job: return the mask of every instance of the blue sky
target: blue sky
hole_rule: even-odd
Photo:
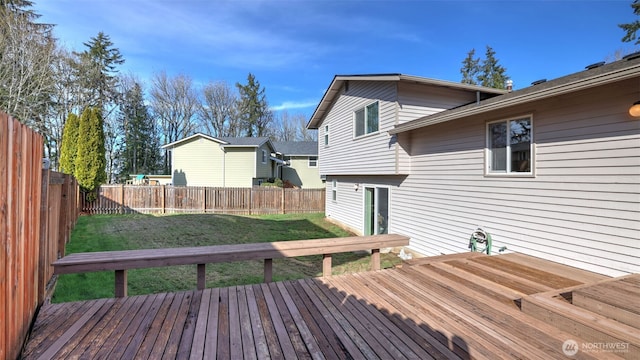
[[[36,0],[34,9],[41,14],[43,22],[56,24],[55,34],[69,50],[81,51],[86,48],[82,44],[101,31],[108,35],[127,61],[119,71],[135,74],[149,85],[154,72],[165,71],[170,75],[187,74],[198,85],[219,80],[245,83],[250,71],[265,88],[268,101],[274,109],[311,115],[335,74],[401,73],[458,82],[461,78],[460,71],[461,63],[470,49],[475,48],[477,55],[484,55],[486,45],[491,46],[518,90],[541,78],[551,79],[582,70],[587,65],[612,58],[616,50],[630,52],[638,48],[620,41],[624,33],[617,25],[635,20],[629,0],[582,1],[467,1],[371,0],[367,1],[303,0],[241,0],[237,1],[181,0]]]

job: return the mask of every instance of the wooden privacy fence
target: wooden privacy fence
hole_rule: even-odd
[[[97,199],[92,202],[83,201],[82,211],[91,214],[159,213],[213,213],[236,214],[273,214],[319,212],[325,212],[325,189],[298,189],[263,187],[246,188],[196,187],[120,185],[102,185],[99,190]]]
[[[0,359],[14,359],[18,357],[32,320],[38,307],[45,299],[47,288],[53,273],[52,263],[64,252],[64,247],[77,216],[77,185],[72,177],[42,170],[43,142],[42,136],[5,114],[0,113]]]

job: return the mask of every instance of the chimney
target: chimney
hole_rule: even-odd
[[[505,82],[506,88],[509,92],[511,92],[513,88],[513,80],[509,79],[508,78]]]

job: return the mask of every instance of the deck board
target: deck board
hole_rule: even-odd
[[[563,342],[570,339],[580,343],[594,340],[596,335],[608,341],[619,339],[629,342],[630,352],[640,349],[637,322],[640,287],[639,276],[605,280],[601,276],[560,265],[522,256],[470,254],[420,259],[397,268],[346,275],[260,284],[49,305],[42,306],[22,355],[24,359],[100,358],[143,359],[264,359],[503,359],[522,358],[535,359],[566,358],[562,351]],[[579,359],[638,358],[640,353],[580,352]],[[590,318],[599,319],[594,323],[607,325],[593,330],[589,325]],[[576,305],[571,303],[571,293],[576,297]],[[520,309],[520,302],[532,313]],[[572,320],[583,324],[574,327]]]

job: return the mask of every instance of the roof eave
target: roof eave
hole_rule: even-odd
[[[201,133],[197,133],[195,134],[187,137],[173,142],[168,144],[163,145],[159,148],[164,149],[168,149],[173,148],[180,144],[181,143],[186,142],[192,139],[197,137],[201,137],[210,140],[224,145],[226,142],[217,138],[207,135]]]
[[[330,84],[307,124],[307,129],[317,129],[322,121],[326,113],[331,106],[345,81],[357,80],[358,81],[398,81],[413,82],[426,85],[430,85],[444,87],[488,93],[500,95],[509,92],[505,90],[453,82],[444,80],[440,80],[409,75],[399,74],[371,74],[369,75],[336,75]]]
[[[640,64],[634,66],[606,73],[540,90],[509,98],[503,101],[491,102],[470,107],[457,110],[446,111],[434,114],[399,125],[389,131],[391,135],[409,131],[441,123],[500,109],[523,104],[534,101],[600,86],[619,81],[639,76]]]

